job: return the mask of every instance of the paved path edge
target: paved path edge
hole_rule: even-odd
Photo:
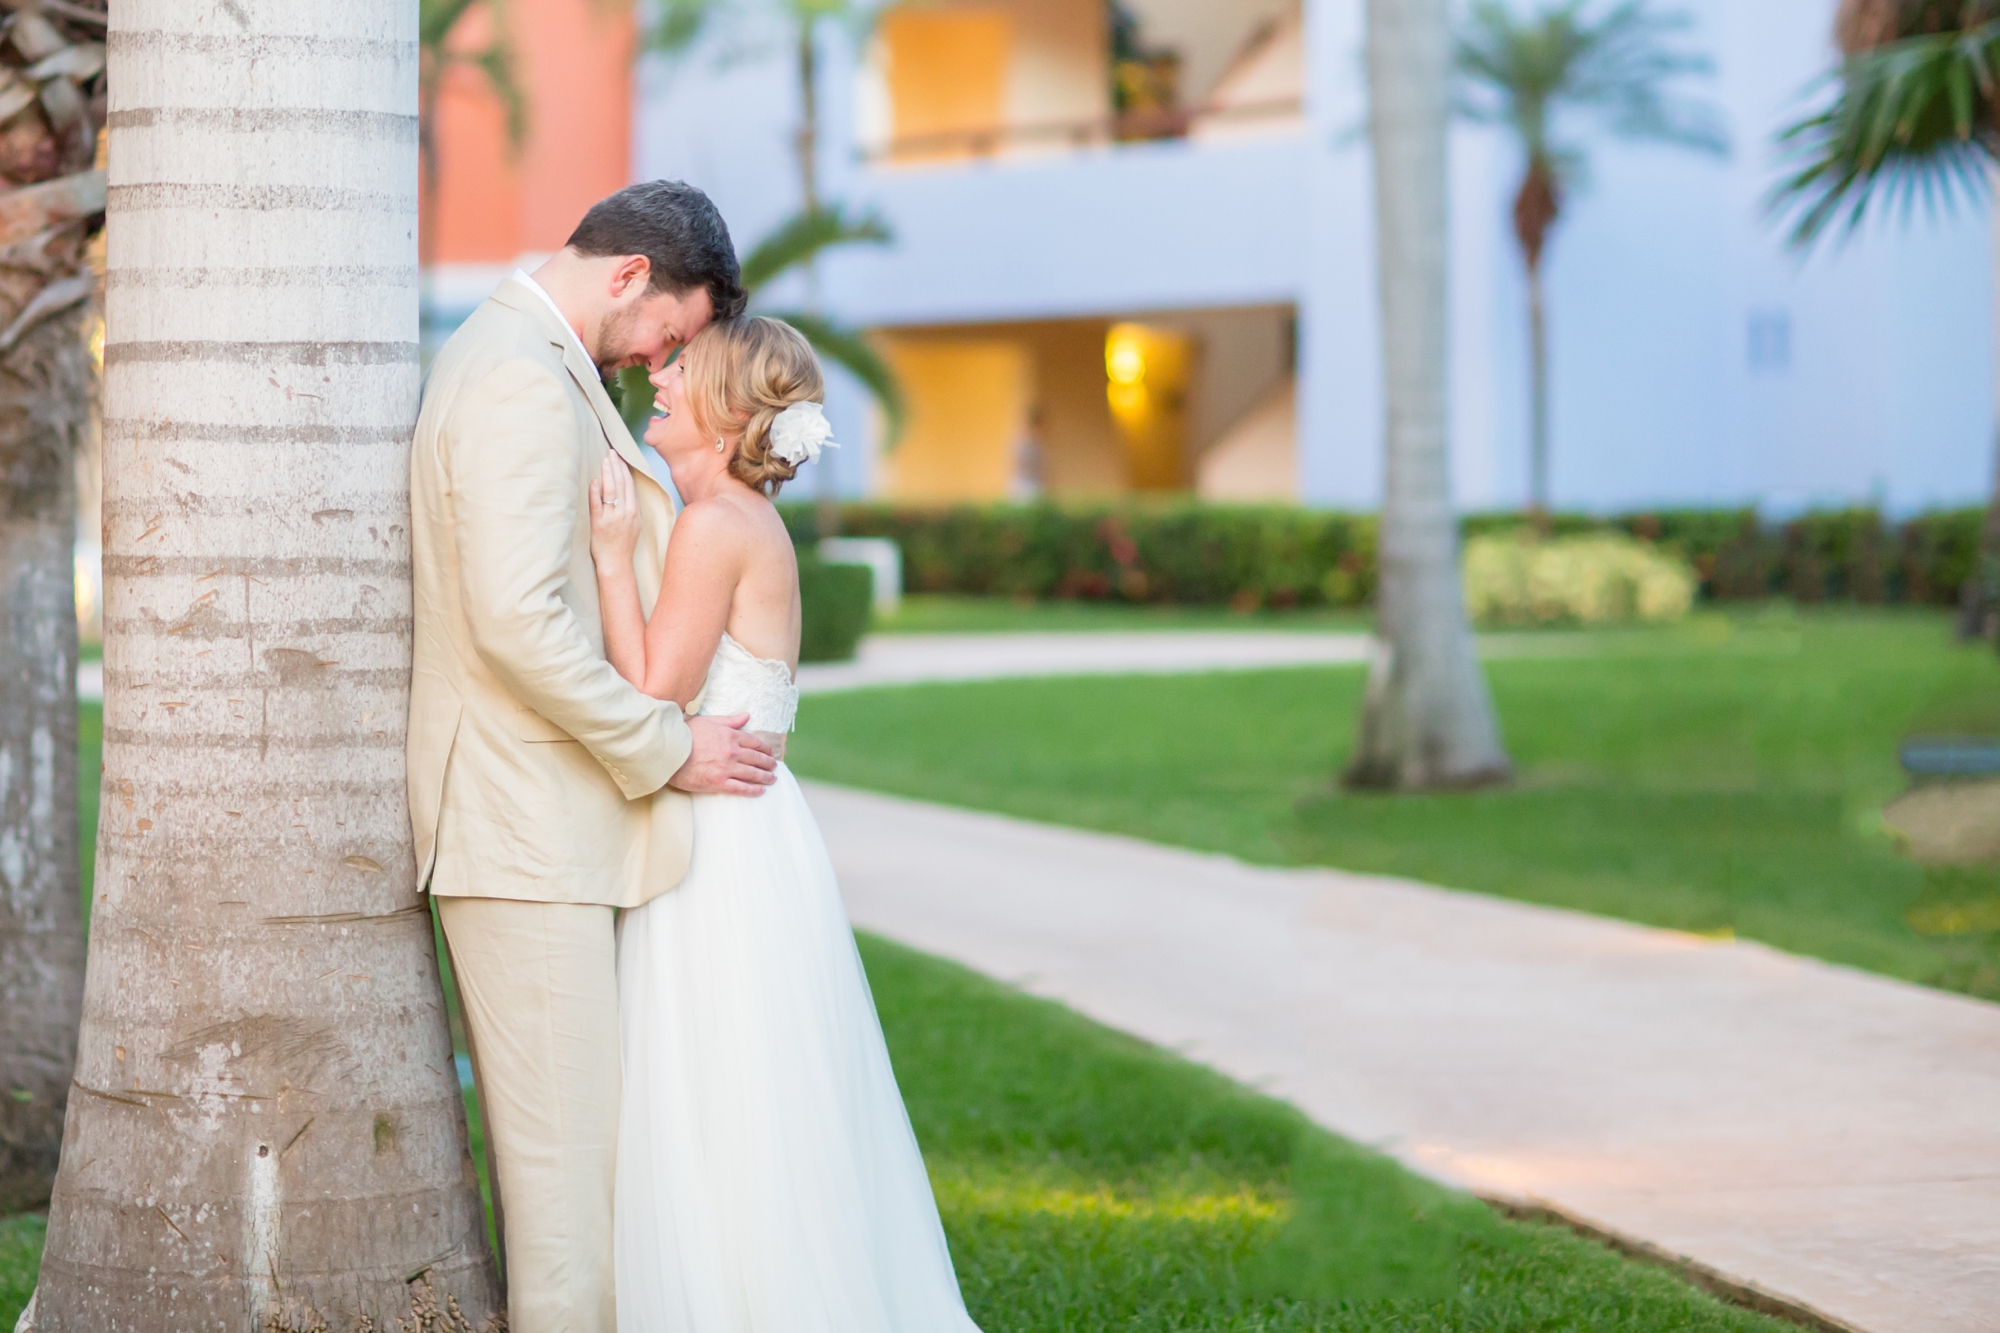
[[[1685,1254],[1678,1254],[1543,1198],[1474,1190],[1472,1196],[1504,1216],[1517,1221],[1559,1226],[1610,1248],[1625,1258],[1666,1270],[1687,1283],[1727,1303],[1822,1333],[1870,1333],[1865,1329],[1747,1279],[1740,1278]],[[1459,1191],[1462,1187],[1398,1158],[1399,1164],[1446,1187]],[[1331,1134],[1339,1132],[1323,1125]]]

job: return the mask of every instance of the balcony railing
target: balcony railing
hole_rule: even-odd
[[[1037,148],[1082,148],[1115,143],[1185,139],[1197,124],[1223,124],[1298,118],[1303,112],[1302,98],[1286,98],[1262,101],[1141,111],[1092,119],[1040,122],[946,131],[895,138],[863,152],[865,160],[877,163],[924,163],[993,156],[1005,150]]]

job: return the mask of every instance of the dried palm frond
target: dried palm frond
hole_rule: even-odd
[[[1835,24],[1835,38],[1843,54],[1851,58],[1908,37],[1968,29],[2000,15],[2000,0],[1843,0]]]

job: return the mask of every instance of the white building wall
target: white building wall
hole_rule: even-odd
[[[1995,422],[1993,224],[1984,206],[1946,217],[1872,223],[1850,243],[1825,243],[1809,257],[1792,252],[1766,201],[1782,169],[1773,136],[1808,104],[1801,95],[1831,65],[1831,0],[1692,0],[1701,28],[1692,40],[1717,56],[1718,77],[1689,87],[1722,108],[1735,145],[1727,160],[1589,136],[1593,170],[1573,196],[1547,257],[1554,368],[1553,488],[1558,506],[1603,509],[1686,503],[1760,503],[1778,513],[1816,504],[1881,502],[1896,510],[1979,499],[1988,483]],[[1518,504],[1526,489],[1526,345],[1521,274],[1509,240],[1497,255],[1497,501]],[[1505,168],[1485,203],[1493,230],[1504,233],[1516,156],[1502,147]],[[1772,327],[1788,331],[1789,359],[1769,356]],[[1753,320],[1762,326],[1766,356],[1752,363]]]
[[[1878,499],[1896,509],[1975,500],[1986,491],[1996,420],[1993,225],[1984,210],[1884,227],[1805,259],[1790,253],[1762,201],[1777,172],[1770,134],[1798,111],[1800,91],[1828,65],[1832,0],[1690,0],[1720,76],[1695,90],[1723,107],[1737,147],[1726,161],[1588,136],[1594,170],[1574,195],[1548,255],[1555,382],[1553,476],[1557,505],[1607,510],[1671,504],[1762,503],[1777,509]],[[1307,502],[1365,508],[1379,498],[1381,412],[1369,168],[1362,128],[1361,0],[1309,0],[1307,127],[1291,137],[1231,144],[1157,143],[927,168],[871,167],[855,148],[855,53],[829,28],[823,174],[829,195],[880,209],[900,235],[893,250],[844,252],[822,268],[820,298],[848,319],[869,324],[930,324],[1296,302],[1300,317],[1300,489]],[[1465,509],[1520,505],[1526,489],[1526,344],[1522,281],[1508,217],[1519,163],[1499,132],[1469,125],[1453,134],[1452,401],[1455,497]],[[797,207],[789,140],[797,115],[785,51],[719,66],[699,56],[648,72],[635,138],[636,174],[685,178],[711,191],[746,245]],[[1751,365],[1751,318],[1789,328],[1789,363]],[[870,411],[855,386],[840,384],[831,409],[845,440],[866,438]],[[864,449],[833,455],[843,490],[866,488]]]

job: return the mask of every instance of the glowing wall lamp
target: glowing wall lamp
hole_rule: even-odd
[[[1129,482],[1136,491],[1168,491],[1182,489],[1186,484],[1185,398],[1191,360],[1191,340],[1184,334],[1133,323],[1113,324],[1106,337],[1105,354],[1108,405],[1124,442]]]

